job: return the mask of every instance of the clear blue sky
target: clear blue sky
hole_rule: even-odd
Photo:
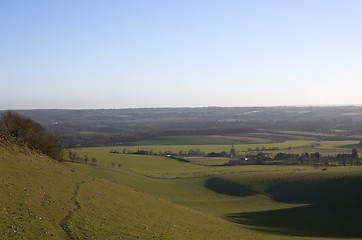
[[[200,0],[166,1],[160,0],[130,1],[92,1],[88,0],[66,1],[11,0],[0,2],[0,109],[57,108],[106,108],[153,107],[241,106],[312,105],[337,105],[362,104],[362,0],[234,0]]]

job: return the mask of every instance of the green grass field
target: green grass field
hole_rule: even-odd
[[[213,216],[174,204],[151,196],[120,184],[115,183],[106,179],[90,177],[72,169],[43,155],[35,153],[28,149],[19,146],[6,140],[4,142],[0,135],[0,239],[8,240],[19,239],[181,239],[262,239],[253,231],[241,228],[238,225]],[[94,172],[99,172],[100,168],[92,167]]]
[[[230,158],[228,157],[184,157],[184,159],[192,163],[197,165],[214,166],[227,164],[230,160]]]
[[[216,152],[220,152],[224,151],[229,152],[232,147],[232,144],[220,144],[218,145],[140,145],[136,146],[114,147],[108,147],[107,150],[113,149],[117,150],[121,152],[124,150],[131,152],[134,152],[138,150],[146,150],[148,151],[153,150],[155,153],[160,152],[170,151],[171,152],[178,153],[180,150],[187,153],[191,149],[200,149],[200,151],[205,153]],[[279,151],[283,150],[287,150],[289,148],[298,148],[311,146],[313,142],[305,140],[290,140],[292,141],[287,141],[279,143],[274,143],[252,144],[235,144],[234,147],[237,152],[243,152],[248,151],[248,149],[265,148],[279,147]]]
[[[88,165],[73,163],[69,163],[71,167],[90,175],[108,179],[173,203],[204,212],[228,221],[238,223],[242,229],[250,231],[256,239],[326,238],[330,239],[362,238],[361,221],[359,217],[362,211],[359,203],[362,199],[362,169],[358,167],[330,167],[325,171],[309,166],[245,166],[225,167],[202,166],[177,161],[173,159],[163,157],[121,154],[110,154],[107,148],[76,149],[80,155],[85,154],[98,158],[98,166],[94,167]],[[357,142],[322,142],[319,148],[333,150],[348,151],[342,147]],[[287,146],[302,146],[309,142],[301,141],[279,143],[278,147]],[[154,149],[161,148],[164,146],[148,146]],[[206,149],[211,146],[197,146],[201,149]],[[180,148],[185,146],[168,146],[166,147]],[[111,162],[117,164],[113,168]]]
[[[65,165],[33,152],[26,148],[22,148],[11,142],[2,140],[0,135],[0,233],[0,239],[68,239],[68,233],[61,228],[68,213],[72,211],[76,208],[76,204],[72,199],[73,195],[76,190],[76,183],[81,182],[87,179],[85,175],[70,169]]]
[[[0,140],[0,239],[177,239],[258,239],[262,240],[317,239],[362,239],[362,208],[360,204],[362,200],[362,168],[357,166],[349,167],[330,167],[322,169],[301,165],[283,165],[263,166],[259,165],[237,166],[207,166],[183,162],[166,157],[109,153],[110,148],[94,148],[74,149],[79,155],[97,159],[97,166],[69,162],[63,164],[6,141]],[[359,142],[353,141],[322,142],[311,150],[350,152],[350,148]],[[251,144],[250,146],[278,147],[292,151],[308,148],[310,141],[297,140],[280,143]],[[168,147],[180,149],[186,146],[160,146],[148,146],[149,148],[162,150]],[[203,149],[212,149],[212,145],[189,145]],[[238,150],[247,149],[250,145],[237,145]],[[230,147],[230,145],[213,145],[219,149]],[[145,146],[131,147],[136,150]]]
[[[306,152],[311,153],[318,152],[324,155],[335,155],[339,153],[351,153],[352,148],[358,148],[359,141],[352,140],[336,141],[320,141],[298,140],[291,140],[287,141],[274,143],[242,144],[235,144],[234,146],[237,154],[244,155],[253,151],[256,152],[260,151],[274,155],[280,152],[289,153],[301,154]],[[135,152],[139,150],[152,151],[156,153],[172,152],[177,154],[181,151],[185,153],[192,149],[194,150],[199,149],[202,153],[219,152],[230,152],[232,145],[224,145],[142,145],[134,146],[112,147],[103,147],[97,148],[94,150],[103,152],[112,150],[116,150],[120,152]],[[277,150],[269,150],[273,148],[277,148]],[[87,151],[93,151],[92,149]]]
[[[170,136],[156,137],[135,142],[136,145],[220,145],[243,144],[254,144],[273,143],[277,143],[284,142],[290,140],[295,140],[316,141],[319,139],[329,137],[334,137],[338,136],[338,132],[334,132],[329,134],[323,133],[310,132],[296,131],[278,131],[276,132],[261,132],[241,134],[230,135],[211,135],[195,136],[191,135],[185,136]],[[351,136],[351,138],[362,138],[359,136]]]

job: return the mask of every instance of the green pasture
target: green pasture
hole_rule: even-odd
[[[180,239],[263,239],[263,234],[242,228],[238,225],[213,216],[160,199],[106,179],[90,177],[65,165],[38,153],[34,153],[30,149],[20,147],[9,141],[4,142],[0,139],[0,239],[8,240],[17,239],[127,239]],[[92,167],[95,174],[102,168]],[[145,186],[146,182],[138,182]]]
[[[162,200],[129,188],[123,185],[100,179],[95,179],[81,184],[77,196],[80,208],[76,213],[72,215],[68,221],[69,228],[74,236],[78,236],[77,239],[188,239],[262,239],[262,235],[250,230],[241,228],[237,225],[209,215]]]
[[[112,239],[116,238],[127,239],[256,239],[262,240],[317,239],[362,239],[362,206],[362,168],[357,166],[316,168],[302,165],[286,166],[261,166],[255,165],[226,167],[197,165],[165,157],[109,153],[110,148],[94,148],[72,149],[82,157],[97,158],[97,165],[66,162],[71,168],[33,151],[0,138],[0,206],[0,239]],[[350,148],[357,145],[358,141],[324,141],[311,149],[323,151],[350,152]],[[309,141],[278,142],[280,148],[284,144],[289,151],[307,149]],[[200,158],[194,161],[206,161]],[[196,146],[201,148],[210,146]]]
[[[167,151],[177,153],[180,151],[187,153],[191,149],[198,149],[202,152],[206,153],[215,152],[221,152],[223,151],[228,152],[232,149],[232,144],[221,144],[219,145],[143,145],[133,146],[111,147],[107,147],[107,150],[116,150],[120,152],[126,151],[127,152],[135,152],[139,150],[151,151],[151,150],[155,153],[162,152],[162,153]],[[234,144],[234,147],[237,152],[244,152],[250,149],[254,150],[257,148],[261,149],[264,148],[270,148],[277,147],[281,150],[286,150],[290,148],[310,147],[313,141],[301,140],[292,140],[279,143],[245,144]],[[105,149],[103,147],[98,149]]]
[[[296,146],[298,145],[291,146],[285,149],[281,149],[274,151],[266,151],[272,155],[276,154],[280,152],[289,153],[299,154],[306,153],[313,153],[318,152],[323,155],[334,155],[346,153],[350,154],[353,148],[357,148],[358,149],[360,155],[362,153],[362,149],[361,148],[360,150],[358,145],[359,141],[345,140],[341,141],[318,141],[308,142],[311,144],[307,145],[302,145]]]
[[[232,167],[228,166],[204,166],[178,161],[174,159],[160,156],[131,154],[116,154],[108,152],[110,148],[98,147],[96,148],[91,148],[75,149],[74,151],[78,153],[78,155],[82,157],[86,155],[90,158],[96,158],[98,167],[114,169],[123,169],[141,175],[154,178],[170,179],[181,178],[193,178],[232,173],[266,171],[279,171],[283,169],[289,169],[293,170],[302,169],[306,169],[313,168],[310,166],[286,166],[278,165],[264,166],[254,165],[236,166]],[[84,165],[75,163],[73,164],[82,166]]]
[[[354,148],[358,148],[358,145],[359,141],[321,141],[320,144],[319,148],[330,149],[338,150],[347,148],[349,149]]]
[[[90,160],[94,156],[97,160],[100,167],[111,167],[112,165],[147,176],[161,178],[174,178],[197,177],[218,174],[223,174],[231,172],[248,171],[251,169],[259,168],[261,166],[240,166],[231,168],[226,166],[220,167],[206,166],[209,165],[221,165],[228,162],[229,158],[215,158],[193,157],[187,158],[191,163],[178,162],[173,159],[155,156],[151,156],[128,154],[115,154],[109,152],[115,150],[119,152],[135,152],[139,150],[152,151],[155,153],[173,152],[178,153],[181,151],[186,153],[191,149],[198,149],[202,152],[206,153],[213,152],[220,152],[224,151],[229,152],[232,147],[231,145],[158,145],[154,146],[140,146],[118,147],[102,147],[79,149],[74,150],[83,158],[86,154]],[[351,149],[359,143],[358,141],[327,141],[313,142],[302,140],[296,140],[279,143],[267,144],[254,144],[234,145],[238,154],[254,153],[247,150],[254,149],[259,149],[280,148],[277,150],[268,150],[262,151],[273,155],[280,152],[301,154],[307,152],[309,153],[318,152],[323,155],[335,155],[341,153],[351,153]],[[275,166],[269,166],[268,169],[280,168]]]
[[[361,221],[358,214],[362,212],[357,202],[362,200],[360,195],[362,183],[362,169],[358,167],[330,167],[325,171],[309,166],[249,166],[223,167],[203,166],[182,162],[167,157],[118,154],[109,153],[107,148],[76,149],[80,155],[86,154],[90,157],[96,157],[98,161],[98,166],[70,163],[70,166],[90,175],[108,179],[114,182],[126,185],[137,190],[171,202],[201,211],[239,224],[244,228],[256,231],[255,235],[264,234],[264,239],[282,239],[287,236],[299,236],[305,239],[310,237],[317,238],[325,236],[331,239],[336,238],[362,237],[362,232],[359,228]],[[332,148],[341,146],[339,142],[326,142],[325,146]]]
[[[362,208],[358,205],[362,198],[362,167],[330,167],[323,169],[303,165],[285,166],[280,165],[266,166],[255,165],[237,166],[207,166],[213,165],[211,161],[217,162],[226,161],[226,159],[189,158],[191,163],[181,162],[171,158],[156,156],[109,153],[111,149],[122,152],[124,147],[93,148],[73,149],[81,156],[96,157],[98,166],[93,166],[76,163],[67,163],[72,167],[89,175],[104,178],[154,196],[158,198],[201,211],[237,224],[242,228],[250,230],[254,234],[256,239],[287,239],[294,238],[307,239],[312,238],[341,239],[362,238],[361,221]],[[291,152],[295,153],[312,152],[319,152],[323,154],[350,153],[352,148],[360,141],[322,141],[318,142],[302,140],[295,140],[278,143],[273,143],[234,145],[237,152],[246,151],[250,148],[263,147],[267,148],[278,147],[277,152]],[[231,145],[158,145],[154,146],[139,146],[125,147],[127,151],[144,150],[158,152],[171,151],[175,152],[198,148],[204,152],[216,152],[227,151],[231,149]]]
[[[335,136],[335,134],[327,133],[308,132],[304,131],[278,131],[277,133],[287,134],[292,135],[309,136],[318,137]]]
[[[220,145],[243,144],[254,144],[273,143],[277,143],[294,140],[316,141],[321,138],[338,136],[332,133],[331,134],[311,132],[295,131],[278,131],[276,132],[261,132],[230,135],[202,135],[172,136],[168,136],[156,137],[135,142],[135,144],[140,145]]]
[[[242,144],[234,144],[234,147],[237,153],[241,155],[256,153],[260,151],[273,155],[280,152],[289,153],[301,154],[306,152],[311,153],[318,152],[325,155],[334,155],[340,153],[351,153],[352,148],[357,148],[359,141],[320,141],[298,140],[291,140],[277,143]],[[177,154],[181,151],[182,153],[187,154],[189,150],[193,149],[194,150],[198,149],[201,152],[206,154],[213,152],[230,152],[233,145],[231,144],[222,145],[143,145],[133,146],[111,147],[106,147],[96,148],[103,152],[106,150],[115,150],[121,152],[136,152],[139,150],[151,151],[154,153],[172,152]],[[279,148],[276,150],[269,150],[274,148]]]
[[[73,163],[69,163],[71,167],[79,170],[89,175],[108,179],[115,182],[126,185],[135,189],[172,202],[206,212],[219,217],[225,217],[230,213],[236,212],[257,211],[271,209],[280,209],[298,205],[293,205],[286,203],[279,203],[262,194],[249,195],[244,198],[227,194],[219,193],[212,189],[208,189],[205,185],[208,179],[215,177],[223,178],[230,175],[237,174],[241,174],[247,176],[259,172],[263,173],[267,175],[272,172],[277,173],[284,171],[290,172],[301,171],[308,169],[315,170],[311,167],[283,166],[269,166],[219,167],[199,166],[186,163],[182,163],[175,160],[163,157],[137,156],[134,158],[127,158],[127,155],[117,155],[118,161],[108,153],[104,153],[103,159],[99,161],[99,165],[95,167],[88,165]],[[123,165],[120,167],[111,167],[110,162],[115,161]],[[150,167],[149,162],[146,161],[154,161],[154,166]]]
[[[185,160],[189,161],[189,162],[197,165],[214,166],[227,164],[230,160],[230,158],[228,157],[185,157]]]
[[[261,192],[271,197],[274,201],[292,204],[304,204],[306,205],[276,210],[245,212],[227,215],[230,220],[238,223],[247,225],[252,228],[258,229],[262,228],[265,232],[303,236],[326,237],[355,238],[362,238],[362,232],[360,227],[362,223],[361,215],[362,209],[360,202],[362,199],[362,170],[358,168],[351,170],[338,168],[340,169],[329,169],[324,172],[309,171],[293,173],[281,172],[277,174],[270,174],[257,177],[258,173],[249,176],[233,175],[226,176],[221,180],[226,183],[238,183],[251,194],[254,192]]]

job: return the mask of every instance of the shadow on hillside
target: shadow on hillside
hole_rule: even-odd
[[[312,205],[287,209],[247,213],[238,213],[227,216],[231,221],[245,225],[263,231],[287,235],[318,237],[357,238],[362,238],[362,177],[344,177],[340,178],[317,180],[309,180],[290,182],[277,183],[270,187],[266,192],[276,201],[292,203],[308,203]]]
[[[362,147],[358,144],[347,144],[349,145],[344,145],[334,146],[337,148],[350,149],[350,150],[354,148],[358,149],[358,148]]]
[[[222,194],[234,196],[243,197],[251,195],[255,193],[255,192],[240,184],[229,181],[219,178],[211,178],[206,181],[204,186],[208,189],[216,192]]]
[[[271,233],[295,236],[324,237],[347,238],[362,238],[362,214],[361,210],[355,211],[352,209],[335,209],[316,205],[307,206],[287,209],[258,212],[234,214],[227,216],[230,221],[248,226],[255,229]]]
[[[273,199],[280,202],[293,203],[308,203],[322,205],[331,205],[336,206],[341,205],[359,206],[362,199],[362,176],[339,176],[339,177],[320,179],[307,179],[276,183],[270,186],[266,192],[271,195]]]

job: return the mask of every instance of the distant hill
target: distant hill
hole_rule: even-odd
[[[133,190],[127,187],[102,179],[92,178],[71,169],[67,166],[38,153],[33,152],[29,149],[19,146],[9,138],[0,135],[0,239],[244,239],[249,239],[247,233],[240,226],[172,203],[167,202]]]
[[[52,132],[57,133],[68,147],[108,146],[126,144],[156,137],[195,135],[202,136],[209,135],[242,134],[261,131],[301,131],[327,133],[339,131],[341,133],[362,134],[362,106],[296,107],[228,107],[180,108],[151,108],[129,109],[106,109],[84,110],[16,110],[23,116],[30,117]]]

